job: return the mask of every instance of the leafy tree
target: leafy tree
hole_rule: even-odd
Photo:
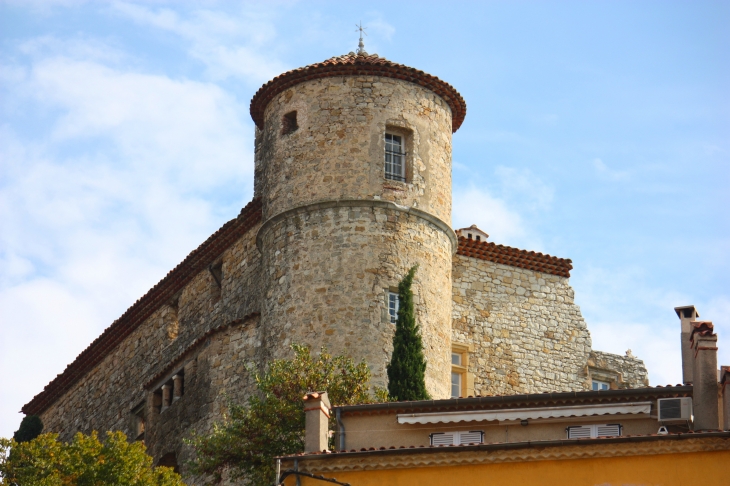
[[[24,416],[18,429],[14,434],[13,439],[19,443],[32,440],[41,434],[44,426],[40,418],[35,415]]]
[[[308,347],[294,344],[292,348],[295,354],[294,359],[273,361],[266,372],[255,376],[258,393],[248,399],[245,405],[229,403],[229,411],[223,422],[214,425],[213,432],[207,436],[195,436],[187,442],[193,446],[197,454],[196,459],[190,464],[193,472],[211,476],[214,484],[220,482],[225,472],[233,481],[243,479],[252,485],[271,485],[275,472],[275,456],[304,452],[305,417],[302,399],[305,393],[312,391],[327,391],[331,404],[343,405],[370,402],[369,387],[370,371],[364,361],[356,365],[351,358],[344,356],[332,356],[323,348],[318,356],[312,356]],[[384,390],[375,390],[379,399],[388,399]],[[334,416],[329,427],[334,428]]]
[[[58,435],[52,433],[42,434],[32,440],[20,443],[14,440],[0,438],[0,485],[9,486],[35,485],[40,486],[104,486],[108,485],[131,486],[184,486],[180,476],[167,467],[152,467],[152,457],[146,454],[144,443],[138,442],[129,443],[122,432],[108,432],[103,442],[98,439],[96,431],[89,435],[77,433],[69,444],[58,440]]]
[[[399,298],[399,306],[393,343],[393,353],[390,362],[387,367],[388,381],[388,393],[393,400],[400,401],[425,400],[430,398],[425,385],[425,379],[426,361],[424,356],[422,340],[416,320],[411,287],[418,265],[414,265],[398,285]]]

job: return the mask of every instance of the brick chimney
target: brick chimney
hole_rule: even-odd
[[[324,450],[328,450],[328,437],[329,427],[328,420],[330,416],[330,410],[331,406],[326,392],[310,392],[303,396],[305,416],[305,452],[320,452]]]
[[[723,414],[722,412],[723,421],[722,425],[724,430],[730,430],[730,366],[722,366],[721,369],[720,384],[722,392],[722,406]]]
[[[693,396],[694,430],[717,430],[719,426],[718,403],[717,348],[717,336],[714,331],[712,322],[695,321],[691,323],[690,341],[694,355],[693,372]]]
[[[682,368],[682,382],[689,385],[693,379],[693,369],[694,355],[690,341],[691,325],[699,315],[694,305],[675,307],[674,309],[680,319],[681,325],[681,346]]]

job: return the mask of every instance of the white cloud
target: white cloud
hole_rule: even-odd
[[[491,184],[478,187],[473,184],[466,187],[455,187],[453,193],[453,224],[456,229],[474,224],[490,235],[490,240],[500,244],[510,245],[542,252],[542,242],[534,232],[528,231],[526,219],[549,210],[551,206],[554,190],[529,170],[498,166],[495,170]],[[465,166],[457,163],[457,168],[467,170]]]
[[[250,198],[252,182],[252,124],[246,120],[248,110],[215,85],[109,67],[90,51],[43,57],[43,49],[36,49],[30,67],[11,66],[13,75],[4,77],[5,91],[22,108],[46,115],[49,122],[31,136],[11,130],[7,125],[0,127],[0,221],[4,222],[0,237],[0,368],[15,372],[2,374],[0,389],[0,437],[12,434],[22,417],[16,412],[69,364],[86,345],[223,222],[235,216],[242,205]]]
[[[267,52],[276,37],[276,32],[268,13],[258,10],[252,6],[246,6],[234,15],[202,9],[193,11],[187,18],[170,9],[163,8],[153,9],[127,2],[113,2],[112,7],[113,12],[141,24],[176,34],[189,43],[189,54],[207,67],[207,75],[214,80],[223,80],[229,77],[234,77],[254,83],[264,82],[287,70],[286,66]]]
[[[465,188],[458,188],[454,190],[453,201],[453,224],[456,229],[475,224],[490,235],[490,241],[496,241],[502,243],[524,237],[526,233],[522,220],[519,214],[507,206],[506,202],[493,196],[487,190],[471,187]]]
[[[500,166],[495,169],[495,173],[501,184],[501,194],[507,199],[518,201],[523,209],[531,211],[542,211],[549,210],[553,201],[554,189],[546,184],[528,169],[518,169]]]
[[[653,385],[675,384],[681,382],[680,328],[678,319],[673,309],[678,306],[693,304],[697,306],[702,319],[713,321],[719,340],[718,364],[730,364],[730,300],[724,297],[703,301],[693,300],[690,296],[671,290],[671,286],[664,288],[648,284],[651,280],[643,269],[616,266],[610,269],[591,267],[575,269],[571,282],[576,291],[576,303],[580,305],[592,336],[594,349],[620,354],[631,348],[635,356],[643,359],[650,373],[650,380]]]
[[[630,175],[628,171],[618,171],[610,169],[600,158],[596,158],[591,162],[597,173],[601,178],[612,181],[622,181],[628,179]]]

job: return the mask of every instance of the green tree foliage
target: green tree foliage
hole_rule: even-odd
[[[69,444],[58,440],[58,435],[50,433],[40,435],[32,440],[20,443],[14,440],[0,439],[0,486],[104,486],[108,485],[129,486],[185,486],[180,477],[170,468],[152,466],[152,458],[146,454],[144,443],[139,442],[129,443],[122,432],[108,432],[104,441],[98,439],[96,432],[89,435],[77,433]]]
[[[17,443],[26,442],[32,440],[42,433],[43,428],[43,424],[39,416],[34,415],[24,416],[18,430],[14,434],[13,438]]]
[[[418,265],[414,265],[398,285],[399,298],[399,306],[393,343],[393,353],[390,362],[387,367],[388,381],[388,393],[393,400],[402,401],[424,400],[430,398],[425,385],[425,378],[426,362],[423,352],[422,340],[416,320],[411,288]]]
[[[275,456],[304,452],[305,415],[303,409],[303,396],[309,391],[326,391],[333,406],[372,402],[369,392],[370,370],[364,362],[357,364],[347,356],[331,356],[324,347],[318,356],[312,356],[308,348],[300,345],[291,345],[295,355],[294,359],[273,361],[266,372],[255,377],[259,393],[251,397],[245,405],[230,403],[228,413],[223,422],[215,425],[211,434],[207,436],[197,436],[187,442],[193,446],[197,454],[191,466],[194,473],[208,475],[215,483],[220,482],[225,472],[231,480],[245,479],[250,485],[269,485],[273,482],[275,471]],[[384,390],[375,392],[381,400],[387,397]],[[335,427],[333,415],[330,430]]]

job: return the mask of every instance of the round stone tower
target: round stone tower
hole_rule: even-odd
[[[452,256],[457,244],[451,225],[451,135],[463,122],[467,105],[453,87],[426,73],[371,55],[349,54],[282,74],[263,86],[251,100],[251,114],[256,124],[255,195],[263,201],[263,223],[256,240],[262,255],[262,323],[271,357],[288,356],[290,342],[305,344],[316,350],[324,344],[334,354],[345,353],[370,365],[375,385],[385,386],[394,330],[389,310],[398,283],[412,265],[419,264],[413,288],[427,362],[426,385],[433,398],[449,397],[452,293]]]

